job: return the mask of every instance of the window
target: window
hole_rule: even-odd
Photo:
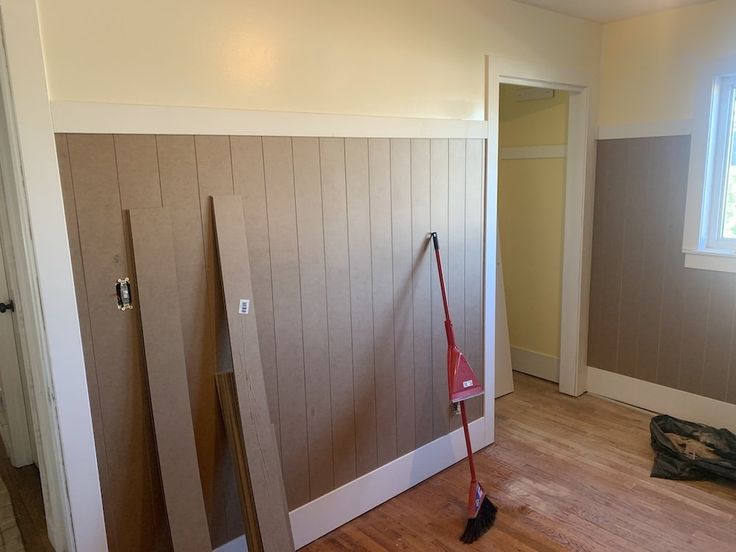
[[[691,148],[690,167],[683,247],[686,267],[732,272],[736,272],[736,58],[726,71],[711,72],[709,78],[703,79],[698,97],[697,116],[694,124]]]
[[[705,187],[706,195],[703,212],[702,241],[708,249],[718,252],[736,254],[736,150],[734,142],[736,137],[735,117],[736,97],[736,76],[718,78],[714,87],[709,137],[710,150],[707,162]]]

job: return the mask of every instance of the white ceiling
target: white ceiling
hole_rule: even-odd
[[[515,0],[522,3],[536,6],[553,11],[598,22],[608,22],[628,18],[653,12],[687,5],[707,2],[712,0]]]

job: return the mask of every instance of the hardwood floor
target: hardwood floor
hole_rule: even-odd
[[[54,552],[49,540],[48,540],[39,471],[34,465],[21,468],[14,468],[11,464],[1,440],[0,441],[0,475],[9,492],[17,525],[18,525],[26,552]]]
[[[457,540],[464,527],[467,467],[463,461],[302,549],[309,552],[407,550],[480,551],[657,551],[668,552],[702,550],[713,552],[736,552],[736,485],[729,482],[679,482],[649,478],[653,455],[649,442],[649,414],[591,396],[574,398],[559,394],[554,384],[515,373],[516,392],[497,400],[496,443],[475,455],[481,481],[500,511],[494,528],[473,545],[464,545]]]

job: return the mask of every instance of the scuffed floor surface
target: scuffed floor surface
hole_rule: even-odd
[[[4,483],[0,479],[0,552],[25,552],[20,531],[17,525],[9,493]]]
[[[500,510],[495,527],[473,545],[464,545],[457,540],[464,527],[467,469],[465,462],[454,466],[302,549],[311,552],[334,551],[509,551],[536,552],[579,551],[724,552],[736,552],[736,487],[733,483],[681,482],[649,478],[653,455],[649,442],[649,415],[590,395],[574,398],[558,394],[556,385],[515,373],[516,391],[496,401],[496,443],[476,454],[480,479]]]

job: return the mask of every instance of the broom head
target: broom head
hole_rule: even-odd
[[[483,388],[474,372],[464,356],[457,346],[453,346],[448,351],[448,381],[450,382],[449,393],[451,402],[455,403],[466,400],[483,394]]]
[[[470,485],[469,493],[468,512],[468,521],[464,532],[460,539],[464,543],[469,544],[475,541],[491,528],[496,518],[497,508],[487,497],[479,482],[473,480]]]

